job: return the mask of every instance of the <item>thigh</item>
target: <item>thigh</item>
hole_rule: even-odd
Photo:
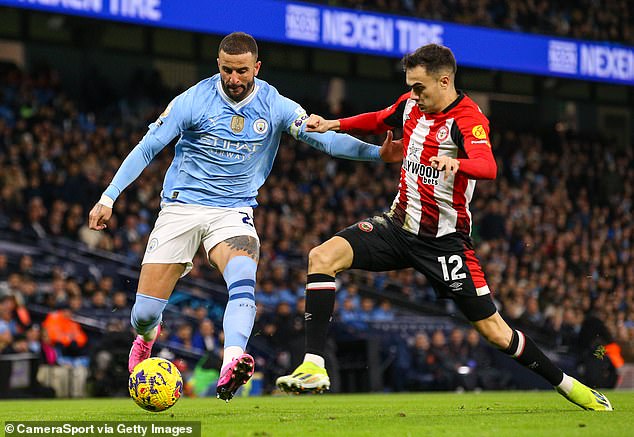
[[[260,242],[253,220],[253,209],[249,207],[242,208],[210,208],[208,225],[202,237],[202,242],[211,264],[216,267],[222,272],[221,266],[226,264],[231,257],[240,255],[249,256],[258,262]]]
[[[186,268],[186,264],[143,264],[141,270],[137,291],[139,293],[149,296],[165,299],[169,298],[178,280],[184,272]]]
[[[221,241],[208,251],[208,257],[210,264],[218,269],[221,274],[223,274],[226,266],[231,259],[237,256],[247,256],[253,259],[257,263],[259,259],[259,240],[251,236],[240,235],[242,236],[231,237],[224,241]]]
[[[436,291],[439,297],[452,298],[463,314],[472,322],[484,319],[495,313],[496,309],[490,295],[490,291],[484,277],[482,270],[469,241],[456,233],[437,238],[418,238],[416,242],[412,242],[412,249],[410,253],[411,262],[417,270],[425,274]]]
[[[402,269],[411,266],[404,255],[407,249],[406,242],[400,238],[396,228],[389,220],[382,216],[376,216],[361,221],[337,233],[336,236],[343,238],[350,244],[353,254],[350,268],[371,271],[386,271]]]

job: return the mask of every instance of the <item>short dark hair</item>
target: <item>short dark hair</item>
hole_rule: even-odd
[[[451,50],[444,46],[436,44],[429,44],[419,48],[414,52],[403,57],[402,62],[404,70],[408,70],[420,66],[425,67],[427,74],[434,75],[439,73],[443,70],[450,70],[451,73],[455,74],[457,70],[457,66],[455,58]]]
[[[219,50],[231,55],[237,55],[247,53],[252,53],[257,59],[258,55],[258,47],[254,38],[250,35],[243,32],[233,32],[223,38],[219,46]]]

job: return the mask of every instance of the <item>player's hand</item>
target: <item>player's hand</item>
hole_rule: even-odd
[[[388,130],[385,140],[382,145],[379,151],[380,156],[383,161],[388,163],[397,162],[402,162],[403,158],[403,139],[393,140],[393,132]]]
[[[454,175],[458,172],[460,161],[456,159],[446,156],[435,156],[430,158],[430,162],[432,167],[437,170],[445,172],[444,176],[444,180],[448,179],[449,175]]]
[[[90,229],[99,231],[105,229],[107,226],[105,222],[109,220],[112,214],[112,209],[98,202],[92,209],[89,214],[89,227]]]
[[[311,114],[306,122],[306,132],[314,132],[323,133],[329,130],[339,130],[339,120],[327,120],[320,116],[316,114]]]

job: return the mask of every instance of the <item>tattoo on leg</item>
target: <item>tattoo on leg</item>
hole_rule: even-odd
[[[224,241],[232,249],[246,252],[249,256],[255,260],[256,262],[259,261],[259,242],[254,238],[250,236],[236,236],[228,239]]]

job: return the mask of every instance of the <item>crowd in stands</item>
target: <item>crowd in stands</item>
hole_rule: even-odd
[[[634,28],[631,3],[626,0],[583,0],[579,1],[515,0],[479,0],[475,1],[461,0],[310,0],[334,6],[412,16],[425,19],[454,22],[469,25],[500,28],[519,32],[548,34],[583,39],[619,42],[634,45]]]
[[[634,183],[634,158],[632,148],[619,149],[609,141],[563,129],[544,134],[506,130],[493,124],[492,141],[500,172],[497,181],[479,182],[472,204],[475,246],[500,311],[512,323],[525,329],[547,346],[582,361],[595,356],[601,345],[620,345],[627,360],[634,361],[634,222],[631,218]],[[161,106],[127,107],[126,112],[93,113],[64,93],[54,73],[44,70],[33,76],[11,67],[0,76],[0,230],[24,241],[53,238],[74,239],[94,249],[125,255],[131,266],[138,267],[159,207],[162,179],[173,154],[168,146],[118,199],[107,229],[99,233],[87,229],[87,214],[126,156],[161,110]],[[351,223],[386,210],[397,190],[399,166],[335,160],[287,137],[283,141],[272,174],[260,192],[255,219],[262,244],[256,294],[258,309],[252,344],[260,350],[270,379],[289,370],[299,361],[303,346],[303,289],[308,251]],[[29,254],[13,259],[0,252],[0,352],[27,349],[42,356],[44,362],[86,366],[89,359],[96,376],[109,367],[102,364],[127,351],[131,337],[128,322],[135,290],[108,276],[79,280],[60,268],[43,271]],[[421,332],[410,338],[399,366],[410,369],[403,389],[504,387],[509,377],[489,370],[489,352],[476,340],[474,332],[458,329],[452,332]],[[377,274],[352,272],[341,275],[335,320],[350,333],[365,335],[374,323],[394,321],[405,310],[394,303],[403,302],[425,305],[456,313],[450,301],[438,301],[425,277],[410,270]],[[202,355],[203,360],[183,368],[202,381],[221,360],[221,317],[206,305],[185,305],[178,309],[183,316],[165,327],[160,344]],[[108,319],[108,336],[90,343],[77,318]],[[209,267],[202,252],[198,253],[190,277],[224,285],[221,276]],[[28,314],[32,304],[48,311],[41,327]],[[477,366],[487,371],[470,372]]]

